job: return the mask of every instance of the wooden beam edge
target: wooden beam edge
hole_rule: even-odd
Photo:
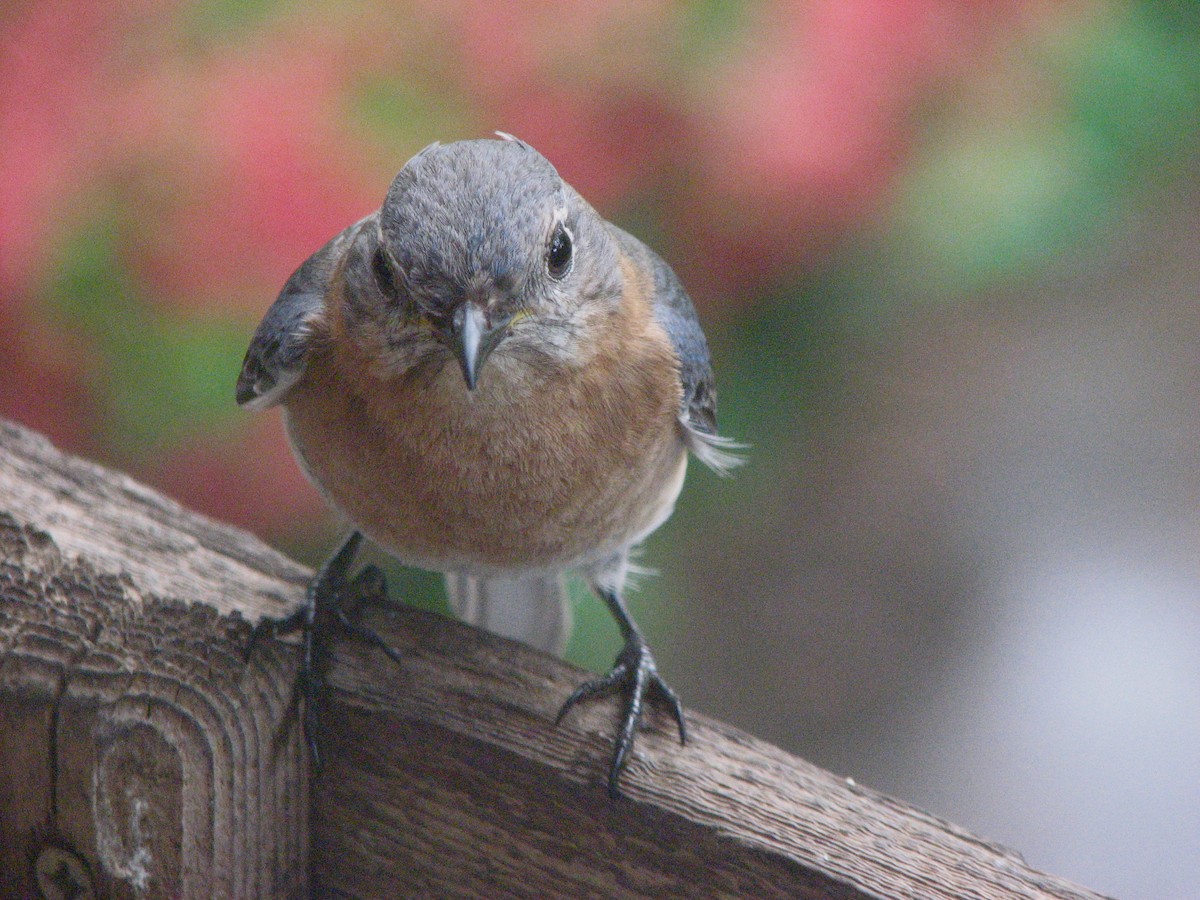
[[[560,704],[587,672],[527,647],[434,614],[402,606],[388,610],[368,609],[361,620],[403,655],[400,666],[359,639],[339,640],[330,669],[332,730],[351,723],[332,743],[353,757],[348,768],[367,766],[393,780],[389,799],[399,822],[376,824],[376,837],[393,826],[411,828],[404,810],[429,789],[434,776],[420,757],[456,735],[477,768],[496,758],[496,778],[481,776],[471,803],[506,810],[516,801],[496,780],[512,776],[514,758],[530,773],[525,783],[549,803],[586,811],[598,830],[632,819],[681,822],[718,837],[740,871],[758,874],[754,896],[770,896],[764,885],[780,889],[779,896],[974,897],[1096,899],[1100,895],[1029,867],[1017,853],[846,778],[840,778],[741,731],[696,712],[688,711],[689,743],[680,748],[670,716],[651,708],[622,783],[624,796],[615,803],[608,797],[604,780],[618,713],[616,701],[598,701],[573,711],[561,725],[553,724]],[[604,866],[613,849],[599,842],[595,854],[577,847],[571,866]],[[354,776],[333,760],[313,791],[339,796],[339,787],[322,783]],[[355,756],[354,742],[376,744],[396,734],[389,758]],[[536,843],[519,817],[500,820],[516,845]],[[467,779],[449,763],[437,769],[437,779]],[[394,874],[402,878],[407,862],[397,859]],[[422,736],[428,732],[443,736],[426,746]],[[313,825],[318,836],[330,826],[319,819]]]
[[[612,867],[615,846],[628,853],[614,824],[624,819],[676,823],[717,840],[739,876],[752,879],[771,862],[807,886],[798,896],[1099,898],[1091,892],[1028,867],[1019,856],[912,807],[830,774],[729,726],[689,711],[690,743],[681,749],[663,716],[651,711],[623,782],[626,797],[614,805],[602,787],[617,709],[607,700],[585,705],[556,728],[553,719],[562,700],[586,673],[523,646],[416,609],[366,610],[364,621],[404,655],[399,667],[377,650],[350,636],[336,642],[328,674],[332,691],[321,721],[335,753],[312,787],[318,809],[312,826],[319,884],[345,878],[352,863],[318,852],[323,844],[371,851],[371,828],[349,834],[344,829],[360,808],[329,805],[356,765],[368,756],[376,796],[352,795],[351,800],[375,814],[404,809],[404,798],[431,787],[405,774],[439,763],[437,745],[421,745],[421,735],[461,740],[482,780],[476,797],[493,798],[488,768],[496,759],[535,791],[564,799],[603,852],[594,862]],[[308,571],[267,547],[250,534],[196,515],[127,477],[57,451],[42,437],[0,420],[0,510],[51,535],[60,548],[124,579],[136,590],[247,619],[282,615],[299,604]],[[373,855],[370,863],[378,873],[415,871],[412,861]],[[424,759],[406,757],[406,747],[384,738],[411,734]],[[537,805],[534,796],[516,814],[497,818],[518,827]],[[404,823],[376,816],[374,828],[393,833]],[[592,862],[583,847],[571,857],[581,870]],[[175,551],[165,565],[163,546]]]

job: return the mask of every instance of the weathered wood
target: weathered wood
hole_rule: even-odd
[[[669,717],[659,711],[640,738],[622,783],[626,797],[610,802],[604,781],[617,714],[615,703],[592,703],[554,727],[556,710],[583,673],[559,661],[426,612],[367,610],[362,619],[404,654],[402,667],[360,642],[340,643],[331,670],[332,698],[326,768],[313,786],[314,878],[328,897],[374,898],[387,886],[402,896],[507,897],[1071,898],[1083,900],[1097,896],[1058,878],[1033,871],[1014,853],[694,712],[688,712],[689,744],[681,749]]]
[[[321,717],[326,763],[311,787],[312,893],[324,897],[711,897],[1096,898],[1094,894],[1030,869],[1016,855],[695,713],[689,713],[691,741],[681,749],[669,722],[654,710],[623,781],[626,797],[613,803],[603,784],[616,712],[615,703],[587,703],[556,728],[553,715],[583,672],[524,647],[414,609],[369,610],[363,619],[404,654],[401,666],[354,637],[337,641],[329,671],[331,691]],[[198,896],[286,896],[300,888],[307,794],[296,728],[281,727],[295,662],[291,648],[274,643],[243,664],[248,619],[298,603],[305,573],[242,533],[206,522],[116,475],[62,456],[18,428],[0,425],[0,550],[0,896],[32,897],[32,856],[45,841],[63,841],[84,855],[104,896]],[[163,876],[140,894],[132,887],[138,847]]]
[[[56,452],[44,439],[0,422],[0,897],[32,898],[36,877],[60,876],[62,898],[74,896],[56,851],[82,860],[96,898],[290,897],[306,895],[308,781],[301,744],[287,718],[296,655],[280,644],[262,648],[248,665],[244,659],[250,624],[264,614],[278,615],[298,600],[307,572],[244,533],[206,521],[125,477]]]

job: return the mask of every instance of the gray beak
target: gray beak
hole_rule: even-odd
[[[452,319],[450,344],[458,359],[468,389],[474,391],[480,372],[487,358],[505,335],[507,322],[489,327],[484,309],[470,302],[463,302],[455,311]]]

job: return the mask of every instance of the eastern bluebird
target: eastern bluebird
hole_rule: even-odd
[[[559,721],[577,702],[619,689],[625,706],[608,777],[614,795],[649,694],[665,700],[685,741],[685,721],[677,696],[657,673],[654,657],[621,598],[632,548],[668,518],[683,484],[688,450],[720,474],[737,464],[736,445],[716,433],[714,383],[709,351],[691,302],[669,265],[638,240],[605,220],[530,145],[502,134],[501,138],[431,145],[413,157],[393,180],[381,209],[340,233],[294,272],[253,336],[237,386],[237,403],[254,411],[281,403],[292,448],[307,476],[356,529],[314,581],[301,623],[310,634],[318,598],[340,585],[364,534],[404,564],[444,572],[454,612],[471,622],[551,651],[561,651],[569,628],[564,573],[580,571],[616,618],[625,644],[608,674],[580,685],[562,705]]]

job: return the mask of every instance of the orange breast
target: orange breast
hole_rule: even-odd
[[[491,357],[475,392],[468,392],[453,361],[436,374],[381,376],[349,341],[335,341],[314,349],[306,374],[285,400],[290,438],[308,473],[335,506],[377,543],[407,563],[433,569],[483,572],[533,568],[566,569],[616,552],[653,528],[668,514],[680,487],[685,456],[677,422],[680,389],[675,359],[657,324],[623,317],[601,334],[597,352],[586,366],[523,371],[520,362],[505,359],[503,344]]]

